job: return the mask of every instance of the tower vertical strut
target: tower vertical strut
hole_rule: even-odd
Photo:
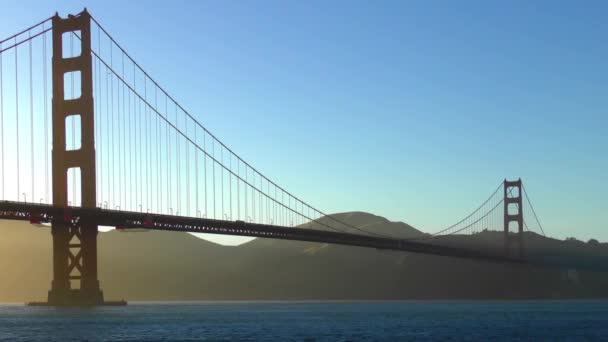
[[[512,256],[513,250],[515,248],[515,257],[524,258],[524,248],[523,233],[524,227],[522,197],[522,183],[521,178],[516,181],[507,181],[505,178],[504,185],[504,252],[506,257]],[[514,221],[517,225],[517,231],[516,235],[510,234],[510,223]]]

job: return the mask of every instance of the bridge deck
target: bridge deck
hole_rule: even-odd
[[[348,233],[335,232],[313,229],[289,227],[251,223],[240,221],[231,221],[136,212],[111,210],[96,208],[90,209],[78,207],[55,207],[51,205],[8,201],[0,201],[0,219],[29,221],[38,223],[67,222],[74,220],[81,222],[93,222],[98,225],[115,227],[124,229],[141,228],[156,230],[218,234],[289,240],[305,241],[374,248],[382,250],[392,250],[499,262],[524,263],[525,261],[521,259],[483,253],[467,249],[443,246],[401,239],[386,238]]]

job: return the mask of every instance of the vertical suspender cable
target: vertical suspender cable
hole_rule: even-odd
[[[143,213],[145,187],[144,184],[145,180],[144,175],[144,165],[145,159],[144,152],[145,148],[144,137],[144,120],[142,110],[142,100],[138,98],[138,104],[137,109],[138,113],[139,139],[139,173],[140,185],[139,189],[140,193],[140,198],[139,203],[140,209]]]
[[[145,172],[146,175],[144,179],[146,183],[146,188],[145,186],[146,194],[146,212],[148,207],[150,209],[150,180],[148,179],[150,176],[150,160],[148,154],[148,149],[150,145],[148,138],[148,108],[145,101],[148,101],[148,80],[144,75],[144,103],[139,104],[144,107],[142,115],[143,115],[143,125],[144,143],[142,147],[143,149],[142,153],[144,154],[144,162],[145,166],[142,170],[142,174]]]
[[[154,116],[152,119],[151,134],[154,133],[151,139],[151,146],[155,146],[154,151],[151,151],[153,161],[151,162],[153,170],[154,180],[153,185],[156,189],[156,195],[153,202],[156,202],[156,210],[160,209],[159,208],[159,193],[160,195],[159,186],[159,173],[161,165],[158,162],[158,157],[157,153],[158,149],[158,143],[157,139],[158,133],[157,127],[158,121],[158,116]],[[154,110],[157,110],[157,88],[155,85],[154,90]],[[154,126],[154,131],[152,131],[152,126]],[[153,138],[154,142],[152,142]]]
[[[143,102],[140,98],[139,104],[140,126],[141,151],[140,152],[141,163],[140,168],[142,182],[140,191],[142,192],[141,199],[141,210],[144,211],[144,207],[147,201],[147,180],[145,174],[147,168],[146,155],[145,153],[147,144],[145,138],[146,128],[145,124],[146,120],[145,113],[145,106],[142,111],[142,106],[144,106]],[[145,85],[145,78],[144,83]]]
[[[221,166],[220,170],[221,174],[221,183],[222,183],[221,187],[222,199],[221,197],[222,203],[221,207],[222,211],[222,218],[223,220],[225,216],[224,203],[224,169],[223,165],[224,165],[223,153],[223,149],[220,145],[220,152]]]
[[[96,146],[96,153],[97,159],[96,163],[98,168],[97,177],[99,180],[99,186],[97,189],[99,206],[101,209],[103,202],[103,151],[102,147],[103,143],[102,134],[103,130],[102,129],[102,102],[102,84],[101,80],[102,76],[102,72],[101,65],[98,59],[96,59],[97,63],[96,78],[97,96],[95,100],[97,104],[97,119],[95,123],[97,129]]]
[[[144,119],[145,146],[145,150],[146,178],[146,212],[150,207],[151,197],[150,166],[150,147],[149,134],[148,111],[148,107],[144,102],[144,113],[143,111]],[[148,101],[147,94],[147,79],[144,75],[144,101]]]
[[[151,114],[151,108],[147,103],[151,102],[146,95],[146,103],[144,103],[145,109],[145,113],[147,122],[146,127],[147,143],[147,156],[148,166],[147,170],[148,188],[149,194],[148,199],[149,199],[147,207],[149,212],[152,210],[154,202],[154,173],[152,169],[153,165],[153,150],[152,141],[153,137],[152,126],[153,124]],[[147,87],[147,78],[145,84]]]
[[[164,149],[161,147],[165,146],[162,143],[164,135],[162,128],[163,122],[159,120],[157,124],[158,136],[158,145],[159,163],[161,164],[159,184],[161,188],[159,190],[160,201],[159,206],[159,213],[163,213],[163,208],[166,207],[166,200],[167,199],[163,200],[164,196],[163,188],[167,188],[168,184],[167,185],[163,176],[167,173],[167,169],[168,165],[166,162],[166,155],[163,157]]]
[[[160,129],[161,140],[165,139],[163,143],[164,150],[161,151],[161,157],[164,152],[164,158],[161,158],[166,165],[165,173],[166,179],[163,179],[164,185],[165,190],[166,188],[166,195],[167,197],[166,202],[166,206],[160,209],[160,213],[164,213],[163,209],[170,208],[171,199],[170,180],[170,176],[169,176],[171,164],[169,160],[168,146],[168,139],[167,134],[168,126],[166,121],[160,123]],[[167,98],[165,95],[165,106],[164,115],[168,121],[168,115],[166,110],[167,108]],[[163,134],[163,125],[165,129]]]
[[[189,141],[185,140],[186,158],[186,193],[186,208],[185,213],[188,217],[189,216],[190,210],[190,188],[189,184],[190,176],[189,167],[190,169],[189,156],[190,145]],[[184,128],[187,136],[188,128],[188,124],[187,119],[188,119],[186,115],[184,115]]]
[[[35,186],[34,182],[35,180],[34,173],[35,168],[34,165],[34,120],[33,97],[33,76],[32,53],[32,40],[30,39],[29,42],[29,75],[30,105],[30,118],[31,150],[31,200],[32,202],[36,201],[34,191]],[[28,32],[31,39],[31,31]]]
[[[123,160],[122,167],[123,165],[122,172],[123,187],[120,189],[123,194],[123,202],[124,208],[121,205],[121,209],[126,209],[127,205],[127,201],[126,194],[127,196],[126,186],[127,182],[126,173],[126,145],[127,147],[126,138],[127,140],[126,131],[126,126],[128,121],[126,119],[126,114],[125,87],[124,83],[120,83],[122,84],[122,114],[120,122],[121,122],[123,142],[122,149],[123,147],[122,156]],[[121,55],[122,63],[122,79],[125,80],[125,75],[124,54]]]
[[[240,163],[238,158],[237,161],[237,212],[238,220],[241,220],[241,216],[240,212],[241,207],[240,196],[240,183],[241,179],[240,174]]]
[[[123,126],[121,108],[121,83],[116,76],[116,90],[117,102],[116,111],[117,137],[117,146],[118,148],[116,154],[117,154],[118,164],[116,168],[118,181],[117,184],[118,192],[117,196],[118,200],[118,204],[117,208],[122,208],[122,193],[124,193],[124,189],[122,186],[122,171],[123,157],[121,153],[122,147],[124,143],[121,132],[121,126]]]
[[[137,107],[138,99],[135,93],[136,89],[135,83],[136,75],[136,71],[134,66],[133,68],[133,89],[131,116],[131,120],[132,132],[131,136],[132,143],[130,147],[132,155],[133,164],[133,168],[131,172],[131,178],[132,187],[134,190],[131,201],[135,211],[138,209],[139,199],[139,195],[141,191],[139,189],[139,182],[140,178],[138,172],[139,161],[138,160],[139,155],[138,151],[139,147],[139,138],[138,131],[139,133],[138,114]]]
[[[208,204],[207,189],[207,159],[208,157],[205,153],[204,158],[204,177],[205,205],[205,217],[208,217],[208,207],[207,202]],[[204,131],[203,134],[203,148],[206,152],[206,135]]]
[[[96,126],[99,127],[98,132],[98,139],[96,139],[97,149],[96,147],[96,152],[99,157],[99,167],[98,165],[99,173],[99,186],[97,190],[99,191],[99,205],[101,209],[104,200],[103,193],[103,149],[102,147],[103,143],[102,139],[103,135],[102,124],[102,103],[103,105],[102,96],[102,72],[100,59],[96,57],[97,64],[97,74],[98,98],[95,100],[98,104],[98,112],[97,114],[98,120],[96,120]],[[101,35],[100,28],[101,27],[97,26],[97,33],[98,54],[101,55]]]
[[[160,151],[161,143],[160,119],[157,115],[156,120],[156,160],[158,163],[158,196],[158,203],[156,204],[158,207],[157,212],[162,213],[163,204],[162,187],[162,181],[163,165],[164,163],[160,161],[161,153]],[[158,110],[158,104],[157,99],[155,99],[155,109]],[[156,98],[156,87],[154,93],[154,97]]]
[[[132,203],[136,211],[139,207],[139,199],[141,191],[139,186],[139,182],[141,179],[139,176],[139,168],[140,164],[139,159],[139,128],[140,130],[138,107],[139,100],[136,94],[136,70],[134,65],[133,68],[133,90],[132,117],[132,125],[133,133],[131,149],[133,154],[132,158],[133,160],[132,180],[134,191],[133,195]]]
[[[231,222],[233,220],[232,201],[232,157],[232,153],[229,153],[229,167],[231,172],[229,172],[229,200],[230,204],[229,205],[230,214],[230,218]]]
[[[296,203],[296,216],[295,214],[296,220],[296,225],[298,226],[303,223],[302,220],[303,211],[303,207],[301,201],[298,200]],[[298,202],[300,205],[300,211],[297,211],[297,207]]]
[[[107,175],[106,173],[107,188],[107,192],[106,197],[109,202],[111,197],[110,192],[111,181],[110,172],[110,152],[112,144],[110,137],[111,128],[110,123],[110,112],[109,107],[110,103],[109,98],[110,100],[108,77],[109,71],[106,65],[104,72],[105,76],[105,81],[106,89],[104,102],[105,106],[106,126],[106,153],[107,157],[105,161],[106,165]]]
[[[158,149],[160,144],[158,140],[158,116],[156,116],[155,120],[154,118],[155,135],[154,137],[155,141],[154,145],[156,146],[154,153],[155,157],[155,163],[154,165],[156,180],[155,184],[156,188],[156,210],[160,213],[160,192],[161,194],[160,187],[160,170],[162,166],[159,161],[158,154]],[[155,97],[154,109],[158,111],[157,94],[157,86],[154,89],[154,99]]]
[[[176,151],[177,173],[177,208],[179,209],[181,206],[181,169],[180,150],[179,137],[176,131]],[[178,112],[178,108],[176,103],[175,106],[175,125],[177,129],[179,129]]]
[[[20,162],[19,157],[20,153],[19,144],[19,99],[18,92],[19,94],[18,77],[18,47],[15,47],[15,89],[16,101],[15,105],[16,117],[16,151],[17,155],[16,162],[17,176],[16,174],[17,186],[17,202],[20,198]],[[15,36],[15,44],[18,42]]]
[[[111,207],[113,210],[116,205],[116,180],[117,176],[116,171],[120,166],[116,167],[116,162],[117,156],[116,149],[115,128],[116,124],[115,115],[114,88],[114,75],[112,71],[114,70],[113,63],[113,47],[114,43],[110,42],[110,87],[111,95],[110,99],[111,109],[111,136],[112,138],[110,142],[112,147],[112,159],[111,166],[112,176],[111,180],[112,190],[112,203]]]
[[[141,106],[141,99],[137,99],[137,105],[135,110],[137,111],[137,116],[138,138],[139,141],[137,150],[137,154],[139,158],[139,162],[137,164],[137,168],[139,183],[139,199],[138,203],[139,207],[139,211],[143,212],[144,206],[144,147],[144,122],[142,117]]]
[[[129,148],[128,146],[129,164],[128,176],[129,182],[129,210],[134,211],[136,207],[136,196],[134,190],[135,186],[134,170],[136,162],[134,161],[135,155],[135,143],[136,125],[134,125],[134,117],[135,97],[130,89],[127,90],[128,96],[128,126]]]
[[[1,182],[2,190],[0,199],[5,200],[5,181],[4,158],[5,158],[4,153],[4,107],[3,84],[3,55],[4,54],[0,53],[0,163],[1,167],[0,171],[2,172]],[[0,43],[0,51],[2,48],[2,43]]]
[[[114,77],[116,78],[116,120],[115,122],[117,127],[115,127],[117,136],[117,148],[116,152],[118,162],[114,169],[117,175],[117,180],[116,184],[117,190],[117,204],[113,204],[115,208],[122,208],[122,193],[124,192],[124,188],[122,186],[122,169],[123,157],[121,153],[122,147],[125,143],[122,141],[121,126],[123,126],[122,120],[121,105],[121,85],[118,77]]]
[[[99,72],[99,68],[98,63],[96,57],[93,61],[93,77],[92,81],[93,85],[94,117],[95,126],[94,127],[94,149],[96,154],[98,152],[99,136],[99,128],[98,119],[99,113],[98,109],[99,103],[98,91],[97,80]],[[99,170],[100,165],[96,159],[95,166],[96,181],[95,188],[99,189],[100,185]],[[96,190],[95,206],[98,206],[100,201],[99,191]]]
[[[247,191],[248,185],[248,167],[246,163],[245,167],[245,171],[244,188],[244,202],[245,206],[244,221],[247,221],[248,219],[248,196]]]
[[[140,196],[138,196],[137,200],[140,211],[142,211],[143,207],[143,191],[142,152],[141,152],[143,147],[142,142],[142,131],[141,108],[141,99],[137,98],[135,103],[134,101],[134,108],[136,119],[136,129],[137,139],[138,143],[136,152],[138,161],[136,164],[137,170],[136,175],[139,181],[136,184],[136,193]],[[134,64],[133,68],[134,72],[134,89],[137,90],[136,85],[136,69]]]
[[[307,205],[307,211],[308,215],[306,215],[310,218],[315,219],[311,217],[310,212],[310,206]]]
[[[143,187],[142,167],[141,152],[143,146],[141,142],[141,99],[134,95],[133,98],[133,120],[135,124],[135,194],[136,192],[135,201],[135,205],[141,212],[143,207],[143,201],[142,197],[144,192]],[[137,94],[137,86],[135,85],[137,81],[137,76],[135,66],[133,66],[133,80],[135,92]]]
[[[158,164],[158,170],[156,173],[157,200],[156,204],[158,213],[162,213],[163,203],[163,192],[162,190],[163,186],[162,182],[163,176],[163,166],[164,162],[161,161],[161,126],[160,117],[161,116],[157,115],[155,128],[156,134],[156,161]],[[158,107],[157,88],[154,88],[154,109],[160,113],[160,109]]]
[[[197,149],[194,150],[195,156],[195,205],[196,215],[198,218],[199,208],[200,210],[199,203],[199,186],[198,181],[199,177],[198,168],[198,153]],[[196,144],[198,145],[197,132],[198,130],[196,126],[194,128],[194,139]]]
[[[128,118],[126,110],[127,106],[127,99],[125,89],[125,82],[121,80],[125,80],[124,69],[124,55],[121,55],[122,79],[118,81],[122,90],[121,97],[121,104],[119,120],[119,129],[121,129],[121,136],[122,146],[118,146],[122,149],[121,154],[122,158],[121,179],[121,190],[120,188],[121,199],[120,210],[127,210],[128,206],[127,201],[127,171],[126,173],[128,160],[126,152],[127,142],[127,130]]]
[[[138,177],[137,172],[137,164],[138,166],[137,157],[137,134],[138,130],[137,119],[137,113],[136,108],[137,98],[135,93],[133,93],[132,96],[130,119],[130,128],[131,126],[129,137],[130,135],[130,158],[132,161],[132,167],[130,171],[130,182],[131,200],[132,210],[136,211],[138,202],[137,199],[137,181]],[[133,69],[133,79],[135,79],[135,66]],[[135,89],[135,86],[132,87]]]
[[[213,162],[212,167],[213,167],[212,171],[213,175],[213,203],[214,219],[218,218],[217,217],[216,212],[216,192],[215,167],[216,169],[215,164],[216,164],[215,159],[215,140],[216,139],[212,140],[212,152]]]
[[[154,145],[155,133],[153,129],[155,119],[152,115],[152,110],[151,106],[152,100],[145,99],[151,105],[146,105],[146,115],[150,117],[148,123],[148,129],[149,161],[150,183],[150,202],[149,207],[150,211],[153,211],[154,205],[157,200],[155,193],[155,189],[157,185],[156,180],[158,169],[158,165],[155,165],[155,157],[156,155]]]
[[[137,211],[140,204],[141,189],[140,185],[141,179],[139,172],[139,169],[141,165],[140,156],[139,150],[141,145],[139,136],[139,132],[141,128],[139,120],[139,113],[138,109],[139,99],[136,95],[137,90],[136,83],[136,68],[134,63],[133,66],[133,87],[134,91],[133,98],[133,112],[134,134],[134,144],[132,148],[134,149],[134,179],[133,179],[135,191],[135,199],[134,205]]]
[[[168,159],[167,166],[167,186],[168,190],[167,194],[168,198],[168,208],[172,208],[172,183],[171,174],[172,164],[170,150],[169,145],[170,147],[170,135],[168,122],[165,122],[166,133],[166,137],[165,141],[167,158]],[[168,112],[168,100],[165,96],[165,116],[169,119]]]
[[[137,171],[136,150],[137,133],[136,116],[136,96],[130,90],[129,93],[129,156],[130,162],[129,177],[130,205],[132,210],[136,210],[137,206],[137,184],[136,180],[137,176],[136,169]],[[135,68],[133,68],[133,79],[135,79]]]
[[[142,211],[147,208],[148,198],[149,194],[148,190],[147,169],[148,171],[147,156],[147,145],[148,147],[147,138],[147,119],[145,103],[140,98],[139,106],[141,125],[141,141],[142,139],[141,152],[142,164],[141,164],[142,190],[141,188],[142,194]],[[144,85],[146,84],[146,80],[144,77]]]
[[[129,162],[128,173],[128,180],[129,188],[128,205],[126,209],[132,211],[134,203],[133,202],[133,138],[132,111],[131,100],[132,98],[130,90],[127,90],[128,104],[127,103],[128,121],[128,138],[129,142],[128,155]]]

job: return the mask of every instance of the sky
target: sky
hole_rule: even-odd
[[[608,140],[608,48],[606,44],[608,2],[521,1],[499,2],[475,1],[247,1],[38,1],[7,2],[0,13],[0,37],[6,37],[56,12],[63,16],[87,8],[152,76],[217,137],[276,183],[326,212],[366,211],[431,233],[449,225],[475,209],[504,179],[522,179],[548,236],[608,240],[608,183],[606,179]]]

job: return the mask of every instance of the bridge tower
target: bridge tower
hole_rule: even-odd
[[[52,169],[53,207],[68,208],[68,169],[80,169],[81,203],[82,208],[96,208],[96,180],[94,128],[93,83],[91,44],[91,18],[86,9],[80,14],[63,19],[56,14],[52,20],[53,53],[52,62],[52,83],[53,87],[52,108]],[[53,254],[53,280],[48,296],[48,305],[97,305],[104,304],[103,294],[100,288],[97,271],[97,240],[98,228],[95,223],[72,218],[67,209],[62,222],[52,222]],[[80,116],[80,149],[67,150],[66,139],[66,119],[72,116]],[[81,51],[73,56],[64,57],[63,53],[65,33],[76,32],[81,38]],[[64,76],[73,71],[75,78],[80,77],[80,97],[66,100],[64,88]],[[74,178],[79,173],[74,172]]]
[[[516,249],[515,256],[522,258],[524,257],[524,250],[523,231],[524,225],[523,218],[522,195],[522,183],[521,178],[516,181],[510,181],[504,180],[504,249],[505,257],[513,256],[513,249]],[[510,226],[512,222],[516,223],[517,229],[517,235],[510,234]]]

